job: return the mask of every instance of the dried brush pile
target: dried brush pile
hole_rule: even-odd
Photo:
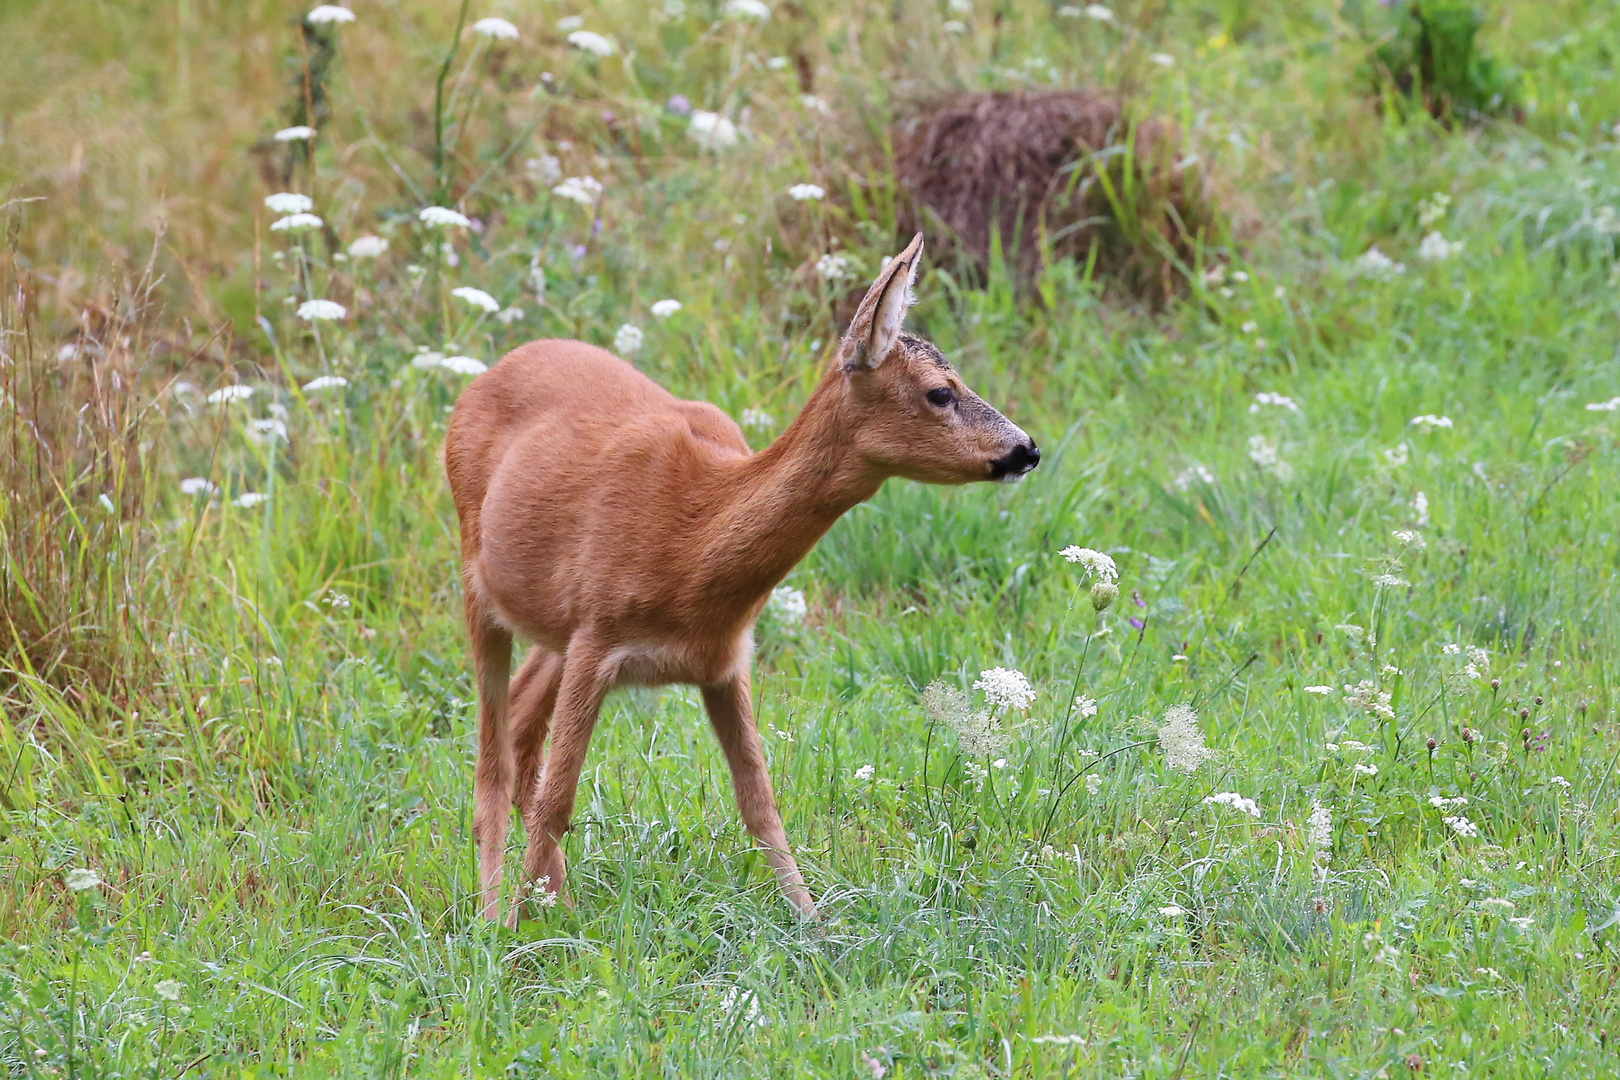
[[[1195,158],[1186,153],[1174,125],[1155,119],[1132,123],[1118,99],[1096,90],[1034,93],[974,93],[938,101],[894,125],[895,176],[902,192],[900,223],[904,232],[922,228],[954,244],[959,260],[982,276],[997,249],[1020,283],[1028,286],[1047,259],[1095,259],[1095,271],[1117,280],[1133,294],[1156,304],[1170,296],[1178,279],[1177,265],[1190,266],[1193,248],[1214,230],[1217,210]]]

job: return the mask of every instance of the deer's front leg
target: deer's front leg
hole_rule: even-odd
[[[701,688],[705,705],[730,767],[737,802],[746,827],[766,852],[785,894],[802,920],[813,921],[820,917],[787,842],[762,750],[752,707],[750,678],[746,671],[730,682]]]
[[[605,694],[610,686],[611,673],[604,670],[606,652],[590,641],[571,640],[565,654],[551,722],[551,744],[535,796],[526,816],[529,845],[525,860],[525,875],[550,893],[561,894],[565,883],[565,861],[558,842],[570,827],[580,773]]]

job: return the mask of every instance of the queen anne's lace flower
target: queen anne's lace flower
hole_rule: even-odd
[[[1423,240],[1418,249],[1418,256],[1426,261],[1443,261],[1449,259],[1462,251],[1465,245],[1462,241],[1449,241],[1438,231],[1431,231]]]
[[[736,144],[740,136],[738,129],[732,121],[716,113],[700,110],[692,112],[687,132],[697,144],[704,149],[714,151],[725,149]]]
[[[348,314],[343,306],[332,301],[321,299],[312,299],[301,304],[297,310],[298,317],[307,321],[326,321],[342,319]]]
[[[1197,725],[1197,713],[1189,704],[1178,704],[1167,710],[1157,733],[1160,749],[1164,754],[1167,767],[1192,773],[1205,761],[1213,756],[1213,752],[1205,745],[1203,733]]]
[[[722,11],[729,16],[739,18],[749,18],[761,21],[768,21],[771,17],[771,9],[760,0],[726,0]]]
[[[587,206],[593,206],[601,195],[604,189],[602,184],[592,176],[568,177],[551,189],[553,195]]]
[[[1009,736],[997,726],[989,712],[984,710],[974,711],[968,697],[958,689],[937,681],[926,687],[923,695],[925,707],[935,721],[950,728],[956,733],[960,752],[966,758],[974,762],[995,757],[1005,751],[1010,742]]]
[[[269,500],[270,496],[266,493],[256,492],[246,492],[232,500],[232,505],[241,509],[251,509],[260,505]]]
[[[462,286],[451,289],[451,295],[461,298],[471,305],[480,309],[487,313],[495,313],[501,309],[501,304],[487,292],[473,287]]]
[[[284,143],[311,140],[315,138],[317,133],[315,128],[305,125],[298,125],[278,130],[272,137],[274,141]]]
[[[1100,581],[1117,582],[1119,575],[1115,561],[1108,554],[1092,549],[1071,545],[1058,552],[1067,562],[1081,564],[1086,571]]]
[[[350,23],[354,22],[356,18],[354,12],[345,7],[324,4],[316,7],[306,14],[306,21],[313,25],[320,25]]]
[[[1204,798],[1202,802],[1207,805],[1227,805],[1238,811],[1257,818],[1261,816],[1261,811],[1256,802],[1235,792],[1220,792]]]
[[[205,401],[210,404],[228,404],[249,399],[255,394],[253,387],[240,384],[235,384],[222,387],[212,392],[206,396]]]
[[[615,46],[611,39],[595,32],[584,30],[575,30],[567,35],[567,40],[570,45],[601,58],[605,58],[614,54]]]
[[[102,884],[102,880],[93,869],[77,868],[68,871],[65,877],[65,883],[68,889],[75,892],[81,892],[96,888]]]
[[[314,206],[313,199],[303,194],[287,192],[280,192],[267,196],[264,200],[264,205],[274,213],[281,215],[304,213],[311,211]]]
[[[1466,838],[1473,838],[1479,835],[1478,827],[1465,816],[1458,815],[1456,816],[1447,816],[1442,818],[1443,823],[1449,827],[1459,836]]]
[[[853,276],[853,269],[849,259],[840,253],[828,253],[821,256],[815,265],[816,272],[827,282],[832,283],[848,279]]]
[[[643,347],[645,336],[640,327],[627,323],[620,326],[614,335],[614,350],[622,356],[629,357],[634,355]]]
[[[271,231],[299,231],[312,228],[320,228],[323,224],[322,218],[309,213],[295,213],[281,217],[270,225]]]
[[[660,319],[667,319],[683,309],[680,301],[673,299],[663,299],[653,303],[650,308],[651,314]]]
[[[1386,281],[1405,273],[1406,269],[1405,265],[1391,259],[1374,246],[1357,258],[1352,265],[1352,274],[1376,280]]]
[[[813,201],[823,199],[826,193],[825,189],[818,185],[809,183],[794,184],[786,190],[789,196],[797,201]]]
[[[389,251],[389,240],[373,235],[364,235],[353,241],[347,248],[347,254],[354,259],[376,258]]]
[[[474,33],[497,40],[517,40],[520,35],[517,27],[506,19],[495,17],[487,17],[476,20],[471,29]]]
[[[1015,669],[997,667],[981,671],[980,677],[972,686],[984,692],[986,700],[992,709],[1001,708],[1024,710],[1033,702],[1036,692],[1026,676]]]
[[[1410,425],[1432,429],[1450,429],[1455,426],[1453,420],[1447,416],[1432,414],[1424,414],[1415,417],[1410,421]]]
[[[455,210],[439,206],[428,206],[419,211],[418,218],[421,222],[433,227],[447,227],[451,226],[466,227],[471,226],[471,220],[463,214]]]
[[[475,358],[462,355],[454,355],[441,358],[437,366],[452,373],[467,376],[475,376],[481,374],[487,370],[487,365]]]
[[[1333,846],[1333,822],[1331,810],[1319,804],[1314,804],[1307,825],[1307,841],[1311,847],[1323,852]]]
[[[789,627],[797,627],[803,623],[808,613],[808,604],[806,594],[801,590],[792,586],[782,585],[773,590],[767,602],[767,609],[778,622]]]

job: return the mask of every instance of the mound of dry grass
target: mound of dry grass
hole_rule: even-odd
[[[1184,150],[1176,127],[1161,119],[1132,120],[1119,99],[1099,90],[1030,93],[970,93],[935,102],[893,125],[896,180],[904,193],[900,223],[904,232],[922,228],[951,240],[960,259],[982,275],[998,250],[1019,281],[1027,285],[1048,258],[1096,259],[1096,271],[1118,280],[1135,295],[1160,303],[1174,291],[1177,264],[1189,265],[1194,247],[1215,229],[1217,210],[1195,158]]]

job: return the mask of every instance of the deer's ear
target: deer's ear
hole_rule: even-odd
[[[894,257],[880,273],[866,294],[845,335],[840,352],[844,367],[871,370],[879,366],[891,351],[900,333],[907,310],[915,300],[912,291],[923,248],[923,234],[919,232],[904,251]]]

